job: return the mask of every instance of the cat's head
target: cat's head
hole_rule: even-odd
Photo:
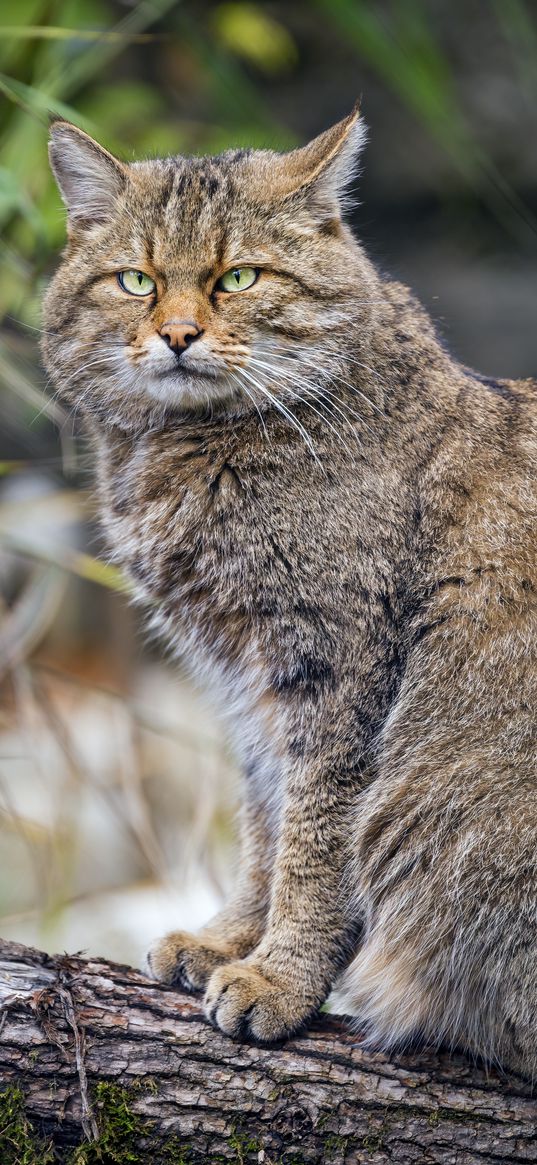
[[[176,411],[265,408],[273,397],[283,408],[298,395],[313,393],[320,379],[336,374],[349,334],[369,330],[373,270],[341,219],[342,203],[365,135],[356,112],[306,146],[287,153],[235,150],[210,158],[175,157],[127,164],[119,161],[79,129],[62,120],[52,125],[50,153],[52,167],[68,211],[68,247],[46,295],[43,348],[47,367],[62,396],[79,407],[125,429],[143,426]]]

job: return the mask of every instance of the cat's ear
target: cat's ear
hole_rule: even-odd
[[[315,217],[322,221],[338,219],[345,206],[347,190],[357,173],[360,154],[366,140],[367,133],[357,106],[350,115],[318,136],[307,145],[280,156],[273,172],[274,189],[282,197],[303,195]]]
[[[127,168],[81,129],[64,120],[56,120],[51,124],[49,148],[50,163],[63,200],[68,209],[70,226],[74,229],[107,221],[111,217],[118,198],[125,188]]]

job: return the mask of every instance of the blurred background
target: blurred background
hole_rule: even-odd
[[[77,948],[137,963],[148,940],[172,925],[196,927],[208,917],[229,885],[237,785],[234,764],[211,710],[181,671],[146,642],[120,576],[107,564],[93,513],[91,459],[71,419],[48,390],[38,353],[41,295],[64,241],[64,214],[47,166],[46,145],[49,110],[73,120],[126,159],[164,153],[214,152],[237,143],[286,148],[304,141],[347,113],[359,96],[370,132],[354,223],[377,263],[415,287],[457,357],[491,376],[537,374],[535,269],[537,241],[537,15],[534,0],[330,0],[212,3],[202,0],[3,0],[0,19],[0,263],[0,934],[52,950]]]

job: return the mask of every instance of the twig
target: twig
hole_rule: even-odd
[[[63,1005],[65,1017],[73,1033],[75,1046],[75,1058],[80,1087],[81,1103],[81,1124],[84,1135],[88,1141],[97,1141],[99,1136],[99,1129],[93,1114],[89,1097],[88,1084],[85,1062],[85,1038],[83,1032],[78,1025],[74,1001],[70,986],[68,977],[65,972],[60,970],[58,976],[58,983],[57,990]]]

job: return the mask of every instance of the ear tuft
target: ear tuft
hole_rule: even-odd
[[[84,132],[67,121],[55,120],[51,125],[49,152],[50,163],[62,197],[68,209],[70,224],[75,228],[105,222],[112,214],[118,198],[124,189],[126,178],[126,167]]]
[[[366,140],[367,132],[364,124],[360,119],[359,109],[355,108],[349,116],[320,135],[307,145],[296,152],[298,164],[303,171],[303,185],[310,186],[318,182],[323,186],[326,192],[331,191],[335,199],[342,195],[354,178],[357,170],[359,157]]]
[[[359,107],[355,107],[350,115],[317,137],[305,146],[281,155],[267,155],[264,178],[272,196],[279,199],[302,198],[315,218],[320,222],[339,220],[347,202],[346,193],[357,173],[360,154],[367,137],[367,130],[360,117]]]

